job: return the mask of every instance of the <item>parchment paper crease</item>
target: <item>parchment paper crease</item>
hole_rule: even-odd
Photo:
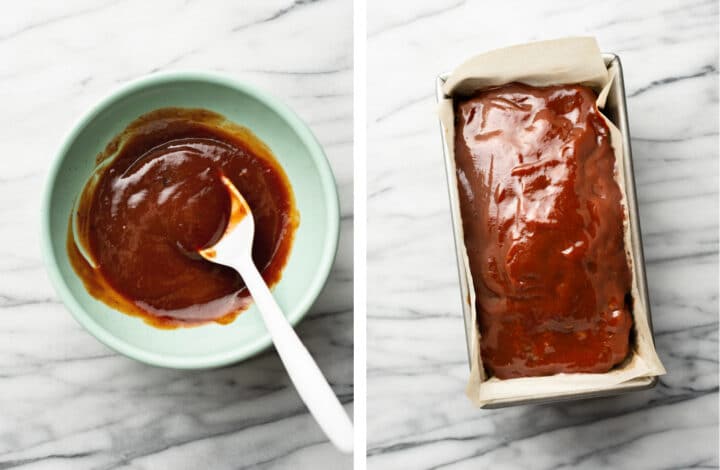
[[[665,374],[665,370],[656,353],[648,320],[648,310],[639,291],[639,271],[631,249],[631,235],[624,173],[622,135],[615,125],[606,118],[616,159],[616,178],[622,191],[625,214],[625,245],[632,272],[633,317],[636,334],[630,357],[621,365],[604,374],[557,374],[552,376],[521,378],[502,380],[485,376],[479,344],[481,340],[478,329],[474,287],[462,235],[458,242],[463,244],[462,254],[466,280],[469,284],[467,301],[472,312],[471,371],[466,392],[471,401],[478,406],[524,400],[530,398],[550,398],[589,392],[598,392],[650,381],[653,376]],[[591,87],[598,93],[597,108],[603,108],[617,73],[617,64],[612,63],[607,68],[594,38],[568,38],[521,45],[497,50],[476,56],[461,65],[448,77],[443,88],[446,98],[441,101],[439,112],[452,173],[456,175],[454,160],[454,133],[453,96],[470,94],[484,88],[505,84],[515,81],[535,86],[544,86],[560,84],[583,84]],[[457,183],[450,186],[451,200],[458,201]],[[459,205],[454,203],[452,208],[454,220],[461,220]]]

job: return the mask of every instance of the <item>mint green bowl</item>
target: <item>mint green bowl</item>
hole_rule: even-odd
[[[269,146],[287,174],[293,189],[300,220],[288,262],[273,293],[291,323],[296,324],[309,310],[325,283],[334,260],[339,236],[339,212],[337,191],[331,169],[321,147],[307,126],[290,109],[259,90],[229,78],[212,74],[191,72],[154,74],[127,84],[93,107],[72,129],[62,144],[49,173],[42,209],[42,241],[45,260],[50,277],[61,299],[79,323],[104,344],[127,356],[152,365],[175,368],[197,369],[222,366],[246,359],[269,346],[272,342],[254,305],[226,326],[213,323],[197,327],[168,330],[156,329],[139,319],[114,310],[89,295],[71,266],[66,251],[67,227],[73,203],[93,169],[95,157],[115,135],[119,133],[133,120],[143,114],[161,107],[198,107],[218,112],[238,124],[248,127]]]

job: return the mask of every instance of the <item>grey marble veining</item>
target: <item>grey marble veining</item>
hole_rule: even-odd
[[[372,469],[441,469],[480,468],[511,469],[633,469],[718,468],[718,1],[634,1],[476,2],[449,0],[415,2],[412,9],[402,2],[369,1],[368,42],[368,300],[368,467]],[[604,51],[617,53],[622,60],[629,99],[628,109],[657,349],[668,371],[655,389],[612,398],[491,410],[475,410],[463,394],[468,372],[456,269],[434,93],[434,78],[476,53],[511,44],[571,35],[595,35]]]
[[[65,132],[83,111],[118,85],[157,70],[196,69],[223,72],[261,87],[289,104],[313,129],[328,154],[338,183],[342,210],[342,231],[339,253],[329,283],[311,313],[297,329],[350,412],[353,400],[352,261],[352,7],[349,0],[290,1],[197,1],[79,0],[58,2],[15,2],[4,5],[0,20],[0,143],[0,382],[0,469],[98,469],[351,468],[351,457],[339,454],[326,440],[301,403],[273,349],[243,363],[218,370],[186,372],[149,367],[113,353],[84,331],[61,305],[44,271],[39,248],[41,190],[50,164]]]

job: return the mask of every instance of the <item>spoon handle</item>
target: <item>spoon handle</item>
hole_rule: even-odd
[[[347,453],[353,452],[353,426],[348,416],[316,363],[287,320],[251,259],[238,262],[235,266],[239,271],[263,318],[266,326],[273,340],[276,349],[286,369],[300,396],[329,440],[340,450]]]

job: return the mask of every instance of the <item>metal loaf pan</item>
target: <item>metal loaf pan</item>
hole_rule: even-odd
[[[634,177],[623,73],[619,57],[611,53],[602,53],[603,59],[607,67],[616,62],[618,73],[610,90],[605,107],[601,111],[622,133],[624,168],[624,188],[627,199],[628,219],[634,263],[631,267],[637,277],[640,300],[646,306],[647,320],[652,333],[652,325],[645,267]],[[649,389],[656,385],[658,377],[642,377],[620,384],[613,388],[604,390],[564,394],[550,398],[541,397],[518,400],[509,400],[484,406],[484,408],[498,408],[515,405],[545,403],[616,395],[627,392]],[[451,210],[459,280],[460,284],[467,346],[468,362],[470,364],[471,344],[471,329],[476,327],[472,323],[470,305],[470,283],[467,277],[469,266],[465,266],[464,245],[461,233],[462,221],[455,215],[456,211]],[[450,190],[451,185],[457,185],[456,175],[453,170],[454,155],[448,155],[444,132],[441,125],[441,135],[450,203],[452,207],[459,207],[459,202],[454,191]],[[436,83],[436,97],[438,102],[446,98],[442,88],[450,73],[445,73],[438,76]]]

